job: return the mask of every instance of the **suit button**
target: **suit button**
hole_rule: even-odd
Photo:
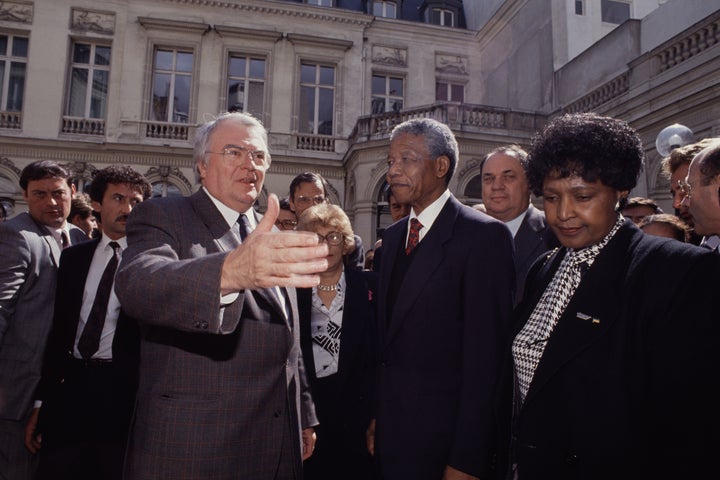
[[[382,361],[381,364],[382,367],[385,368],[389,367],[391,365],[389,361]]]
[[[576,465],[577,463],[578,458],[576,454],[568,454],[565,459],[565,461],[567,465],[572,466]]]

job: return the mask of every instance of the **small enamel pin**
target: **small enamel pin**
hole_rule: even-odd
[[[600,323],[600,319],[592,317],[592,316],[585,314],[579,311],[576,315],[577,318],[581,320],[591,320],[592,325],[593,324],[598,324]]]

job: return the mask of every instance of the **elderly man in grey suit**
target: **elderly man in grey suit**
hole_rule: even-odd
[[[481,163],[482,197],[487,214],[505,223],[514,236],[516,283],[515,304],[519,303],[523,295],[525,279],[531,266],[540,255],[558,246],[558,242],[546,223],[544,213],[530,204],[530,191],[526,173],[528,162],[526,153],[519,145],[506,145],[497,148],[489,153]]]
[[[124,475],[126,479],[266,480],[302,478],[301,461],[312,453],[316,419],[300,353],[296,294],[293,287],[312,287],[319,283],[317,272],[327,269],[327,246],[318,244],[317,234],[272,230],[280,207],[276,195],[270,195],[266,214],[261,219],[252,208],[259,195],[270,160],[265,128],[254,117],[240,113],[226,113],[199,128],[194,145],[195,171],[203,187],[190,197],[157,199],[140,204],[131,214],[127,227],[128,244],[116,280],[116,292],[126,312],[140,322],[142,331],[139,386]]]
[[[69,171],[54,161],[39,161],[30,164],[21,171],[20,183],[29,211],[0,224],[0,479],[31,479],[34,475],[36,459],[24,446],[25,426],[30,414],[36,387],[39,381],[43,355],[53,316],[53,304],[59,259],[62,248],[71,242],[66,218],[69,214],[72,196],[75,191]]]

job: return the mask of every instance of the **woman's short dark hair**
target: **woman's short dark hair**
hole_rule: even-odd
[[[549,175],[560,178],[576,175],[589,182],[599,181],[605,185],[620,191],[630,190],[636,185],[644,160],[644,149],[639,136],[625,121],[609,117],[605,117],[590,113],[562,115],[550,121],[543,130],[534,136],[529,153],[528,182],[534,194],[541,195],[544,181]]]

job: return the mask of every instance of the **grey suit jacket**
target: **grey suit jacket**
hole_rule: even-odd
[[[535,261],[543,254],[553,249],[558,246],[557,239],[546,222],[544,213],[536,208],[531,204],[514,238],[516,281],[515,302],[516,306],[522,299],[524,291],[524,286],[528,272]]]
[[[132,213],[127,226],[128,245],[116,278],[116,292],[127,313],[140,322],[142,330],[140,376],[136,407],[125,469],[125,478],[222,479],[272,479],[282,457],[290,463],[300,478],[300,428],[317,424],[300,354],[296,295],[294,290],[285,291],[290,314],[288,319],[274,294],[268,290],[240,292],[236,302],[221,306],[220,281],[222,265],[229,251],[238,245],[238,241],[209,197],[201,190],[190,197],[157,199],[141,203]]]
[[[61,250],[54,238],[47,229],[35,222],[28,213],[23,213],[10,220],[0,224],[0,418],[7,420],[20,420],[26,417],[31,408],[35,390],[40,378],[43,355],[54,312],[54,298],[59,260]]]

